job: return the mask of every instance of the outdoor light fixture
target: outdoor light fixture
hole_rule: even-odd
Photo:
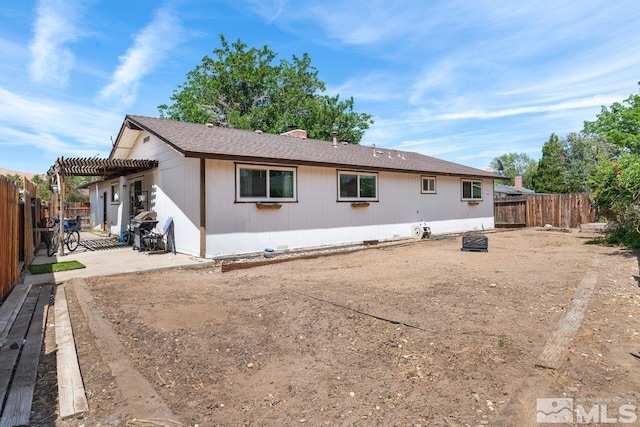
[[[54,193],[58,193],[59,188],[58,184],[54,184],[50,186],[52,187],[51,188]]]

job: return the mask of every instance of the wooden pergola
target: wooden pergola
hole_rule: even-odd
[[[58,195],[58,201],[60,236],[64,236],[64,222],[62,219],[64,215],[64,203],[66,191],[65,181],[65,177],[70,176],[93,176],[100,177],[104,180],[150,170],[158,166],[158,160],[122,159],[88,158],[69,158],[59,157],[49,169],[47,173],[51,190]],[[64,255],[64,245],[61,245],[61,255]]]

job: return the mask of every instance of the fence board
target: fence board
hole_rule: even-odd
[[[597,211],[592,207],[587,193],[575,193],[573,194],[538,194],[515,198],[497,199],[494,202],[495,227],[545,226],[549,224],[555,227],[576,228],[583,224],[597,221]]]
[[[34,229],[40,219],[39,199],[35,198],[37,186],[24,178],[22,196],[20,188],[4,176],[0,175],[0,236],[4,236],[0,241],[0,302],[4,301],[13,287],[17,284],[19,278],[21,262],[26,266],[33,260],[36,248],[40,245],[40,236],[34,236]]]
[[[494,211],[494,222],[496,227],[526,227],[526,197],[511,197],[503,199],[496,199],[494,203],[495,208]]]
[[[82,219],[81,224],[83,230],[88,230],[90,227],[90,202],[70,202],[65,204],[66,211],[65,216],[69,218],[74,218],[77,216],[81,216]]]
[[[5,300],[10,291],[17,282],[18,278],[19,250],[20,245],[18,232],[19,226],[19,188],[5,177],[0,175],[0,236],[4,236],[0,241],[0,302]]]

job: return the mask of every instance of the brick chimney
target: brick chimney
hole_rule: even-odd
[[[516,190],[521,191],[523,190],[522,180],[522,176],[521,175],[517,175],[514,179],[514,186]]]
[[[289,131],[288,131],[281,134],[283,136],[288,136],[303,139],[307,139],[307,131],[299,129],[294,129]]]

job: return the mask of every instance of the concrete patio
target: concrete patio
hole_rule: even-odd
[[[103,246],[101,249],[93,250],[83,246],[83,242],[94,241],[101,238],[106,243],[107,236],[100,236],[87,232],[81,232],[81,245],[73,252],[68,252],[65,246],[65,256],[55,254],[49,257],[44,246],[40,248],[32,264],[44,264],[75,260],[83,264],[86,268],[54,273],[49,273],[33,275],[27,267],[24,282],[28,285],[48,283],[60,283],[76,277],[90,277],[144,271],[183,266],[193,266],[211,264],[213,261],[182,254],[160,253],[150,254],[133,250],[131,246],[118,246],[114,244],[98,245],[86,245],[90,247]]]

